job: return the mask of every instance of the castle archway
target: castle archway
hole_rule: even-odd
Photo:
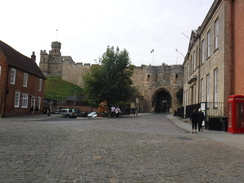
[[[154,108],[154,112],[160,113],[169,112],[169,110],[171,107],[171,103],[172,99],[170,93],[163,89],[159,89],[161,90],[156,91],[154,95],[153,96],[153,101],[152,105]]]

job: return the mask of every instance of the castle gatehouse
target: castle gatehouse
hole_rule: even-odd
[[[144,65],[135,67],[134,72],[132,77],[133,83],[137,88],[142,97],[139,99],[135,99],[135,103],[131,105],[133,105],[139,109],[139,112],[166,112],[176,110],[180,105],[176,97],[176,93],[183,88],[183,79],[184,71],[182,65],[169,65],[163,64],[159,66],[148,66]],[[40,55],[40,61],[39,66],[43,73],[47,76],[58,76],[62,77],[62,79],[77,85],[78,86],[83,87],[84,83],[82,79],[83,74],[87,72],[90,68],[91,64],[76,63],[73,61],[71,56],[62,56],[60,51],[61,49],[61,42],[52,42],[51,49],[48,54],[45,50],[41,50]]]

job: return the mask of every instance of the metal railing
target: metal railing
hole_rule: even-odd
[[[194,109],[198,110],[200,108],[201,104],[199,103],[197,104],[195,104],[186,106],[185,117],[186,118],[190,118],[192,114]]]
[[[182,108],[177,108],[176,112],[175,110],[174,116],[178,116],[179,117],[184,118],[184,107],[180,107]]]
[[[204,110],[206,117],[225,117],[224,108],[224,103],[222,102],[205,102],[205,110]],[[199,103],[195,104],[186,106],[185,110],[184,112],[184,107],[178,108],[177,111],[176,115],[180,117],[189,118],[190,118],[192,113],[194,109],[195,109],[199,110],[197,109],[201,108],[201,103]]]
[[[176,116],[183,118],[190,118],[192,114],[194,109],[198,109],[202,107],[200,106],[205,106],[205,111],[204,109],[205,117],[205,128],[211,130],[221,130],[226,131],[227,127],[227,118],[225,115],[224,107],[224,103],[222,102],[207,102],[203,103],[200,103],[186,106],[185,110],[184,111],[184,107],[178,108],[176,114]]]

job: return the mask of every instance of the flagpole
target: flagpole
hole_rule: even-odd
[[[176,48],[176,64],[178,64],[178,50]]]
[[[57,34],[56,37],[56,41],[58,41],[58,29],[56,29]]]
[[[178,53],[184,57],[185,57],[181,52],[180,53],[178,49],[176,49],[176,64],[178,64]]]
[[[154,50],[153,53],[153,60],[152,65],[154,65]]]
[[[154,65],[154,49],[152,49],[150,53],[153,53],[152,65]]]

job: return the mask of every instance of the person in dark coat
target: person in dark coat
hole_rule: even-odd
[[[51,106],[49,104],[48,108],[48,112],[47,110],[48,113],[48,116],[50,116],[51,112]]]
[[[192,133],[197,133],[197,129],[198,117],[197,111],[198,110],[194,109],[190,119],[192,123]]]
[[[203,130],[202,127],[202,123],[205,118],[204,114],[201,109],[200,107],[199,110],[197,114],[198,122],[198,130],[199,132]]]

